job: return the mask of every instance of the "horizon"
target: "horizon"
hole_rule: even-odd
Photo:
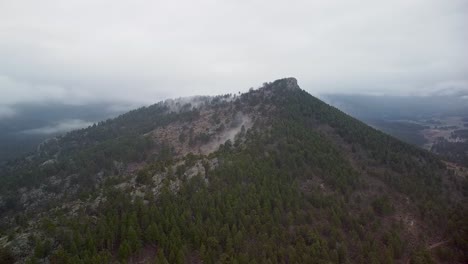
[[[303,89],[316,96],[325,93],[349,93],[395,95],[428,95],[444,93],[468,94],[468,53],[465,48],[468,42],[467,32],[468,4],[462,0],[450,1],[424,0],[383,2],[367,1],[353,1],[345,3],[338,1],[297,1],[286,3],[274,1],[224,2],[203,1],[196,4],[189,1],[179,1],[171,3],[140,0],[129,4],[124,1],[117,1],[96,3],[92,1],[69,1],[59,4],[51,0],[43,1],[1,1],[0,13],[3,22],[0,27],[0,111],[5,115],[11,115],[11,106],[20,103],[45,103],[56,101],[68,104],[83,104],[107,102],[121,102],[145,104],[176,97],[233,93],[288,75],[297,77]]]

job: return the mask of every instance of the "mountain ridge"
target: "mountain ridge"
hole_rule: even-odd
[[[130,112],[88,128],[73,132],[44,144],[34,156],[13,162],[2,168],[1,208],[3,232],[2,240],[19,261],[52,259],[62,263],[79,263],[153,260],[183,263],[214,263],[222,260],[232,262],[258,261],[311,263],[312,258],[318,261],[403,263],[410,259],[415,263],[425,263],[433,259],[441,262],[460,261],[464,259],[466,224],[463,217],[466,213],[466,176],[450,169],[430,153],[399,141],[374,129],[313,97],[299,87],[295,78],[284,78],[264,85],[260,88],[241,95],[228,95],[205,98],[193,105],[162,102]],[[423,248],[447,239],[452,241],[441,245],[443,253],[435,253]],[[431,228],[444,225],[448,228],[428,233]],[[237,220],[231,216],[235,211],[241,215]],[[242,196],[247,198],[246,204],[239,203]],[[28,235],[33,237],[28,243],[23,240]],[[366,231],[366,224],[374,227]]]

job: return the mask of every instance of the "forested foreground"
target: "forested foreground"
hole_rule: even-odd
[[[146,160],[146,166],[137,172],[136,182],[140,195],[128,188],[117,188],[128,177],[111,171],[106,180],[83,191],[81,197],[105,197],[98,207],[88,206],[71,213],[65,209],[50,210],[40,219],[40,231],[28,234],[30,242],[34,247],[33,255],[27,257],[27,263],[40,263],[47,259],[52,263],[136,263],[143,260],[152,263],[409,263],[465,263],[468,259],[468,217],[466,205],[467,184],[446,171],[444,164],[434,156],[379,132],[327,105],[299,89],[291,89],[281,80],[243,95],[232,103],[237,108],[258,116],[252,129],[245,131],[234,140],[221,145],[217,151],[206,156],[189,154],[183,157],[183,164],[168,152],[152,160],[136,154],[139,160]],[[185,171],[197,162],[202,162],[206,172],[193,177],[186,177]],[[99,153],[101,145],[84,149],[81,153]],[[0,255],[5,259],[13,260],[6,247]],[[167,176],[159,183],[153,179],[160,172]],[[111,159],[103,154],[103,164],[111,164]],[[208,161],[216,158],[218,165],[211,167]],[[433,242],[443,242],[443,246],[431,248]],[[18,217],[18,226],[26,225],[25,221]],[[142,146],[145,153],[149,147]]]
[[[208,185],[200,175],[184,182],[177,193],[171,192],[168,180],[157,200],[150,194],[133,200],[130,196],[120,192],[108,190],[109,201],[93,212],[83,212],[77,217],[62,220],[56,225],[51,223],[45,228],[60,246],[58,251],[47,252],[48,242],[38,242],[35,253],[39,259],[50,253],[52,263],[103,263],[115,261],[125,262],[151,256],[155,263],[182,263],[203,261],[203,263],[393,263],[401,261],[410,256],[413,263],[434,263],[426,247],[410,249],[404,234],[403,223],[383,223],[394,211],[392,202],[386,194],[366,196],[364,189],[365,185],[360,177],[324,137],[286,122],[269,136],[252,135],[247,148],[239,149],[227,144],[216,154],[225,161],[223,166],[209,172]],[[466,246],[464,234],[454,232],[455,240],[451,242],[459,251],[445,251],[438,253],[447,261],[455,261]],[[325,192],[317,185],[306,185],[307,180],[313,180],[316,174],[327,175],[323,180],[330,192]],[[458,226],[464,216],[453,214],[447,220]],[[268,148],[272,142],[279,142],[276,148]],[[287,150],[291,155],[281,155]],[[364,198],[358,195],[362,189]]]

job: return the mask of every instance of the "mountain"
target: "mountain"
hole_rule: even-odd
[[[34,154],[8,162],[0,170],[1,239],[0,262],[58,263],[172,263],[466,263],[468,255],[467,169],[444,162],[429,152],[398,140],[362,123],[301,90],[295,78],[286,78],[269,83],[243,94],[170,100],[129,112],[120,116],[43,142]]]

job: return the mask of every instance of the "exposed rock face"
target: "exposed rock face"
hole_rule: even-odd
[[[188,179],[190,179],[194,177],[195,176],[201,174],[199,175],[205,176],[206,172],[204,167],[203,166],[201,161],[198,161],[194,166],[190,168],[184,173],[184,177]]]
[[[183,156],[189,153],[206,155],[213,152],[218,149],[219,145],[223,144],[228,140],[234,141],[236,136],[252,127],[252,117],[241,112],[232,113],[230,108],[216,110],[210,109],[201,109],[199,118],[191,122],[178,122],[172,123],[164,127],[158,128],[150,133],[153,139],[157,142],[171,146],[174,150],[175,154],[179,156]]]
[[[297,79],[293,77],[288,77],[290,78],[286,78],[274,81],[272,84],[272,88],[275,89],[279,87],[289,90],[301,89],[298,84]]]
[[[56,160],[54,159],[50,159],[41,164],[41,166],[44,166],[42,167],[47,166],[54,165],[56,162]]]
[[[153,181],[156,186],[159,186],[162,182],[167,176],[167,173],[165,172],[161,173],[158,173],[154,174],[154,176],[152,178]]]

